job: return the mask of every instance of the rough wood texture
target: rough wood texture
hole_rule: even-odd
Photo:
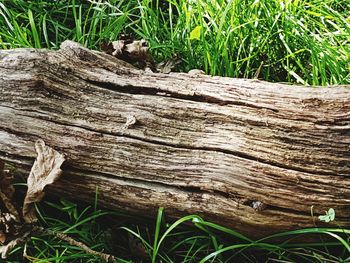
[[[63,180],[50,189],[61,195],[83,200],[92,200],[98,185],[100,202],[106,207],[126,210],[152,216],[160,205],[165,207],[168,215],[176,216],[194,213],[202,215],[208,219],[254,236],[259,236],[283,230],[314,226],[311,211],[312,205],[314,215],[322,214],[332,206],[336,212],[337,224],[350,226],[350,87],[320,88],[292,86],[249,80],[182,74],[157,74],[140,71],[108,55],[85,49],[75,43],[66,41],[59,51],[24,49],[0,51],[0,158],[28,169],[35,158],[34,141],[41,137],[47,144],[66,155],[68,159]],[[258,202],[264,203],[257,209],[252,208]]]

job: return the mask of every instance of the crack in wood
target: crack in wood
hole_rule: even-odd
[[[313,172],[307,169],[303,169],[299,167],[290,166],[280,163],[265,160],[265,159],[255,157],[245,153],[241,152],[218,148],[212,147],[190,147],[184,144],[178,143],[172,143],[163,141],[159,141],[152,139],[148,139],[143,137],[126,134],[124,129],[122,132],[109,132],[105,130],[93,129],[84,125],[84,126],[75,125],[68,122],[54,120],[53,118],[48,118],[38,115],[37,118],[60,125],[68,127],[72,127],[84,129],[90,132],[109,135],[114,136],[118,136],[138,140],[149,143],[157,145],[171,147],[179,149],[197,150],[208,151],[213,151],[231,155],[251,161],[258,162],[264,164],[269,165],[288,170],[306,173],[316,175],[321,175],[325,176],[338,175],[334,173],[323,172],[317,171],[318,172]],[[16,134],[20,136],[24,136],[28,137],[28,133],[21,132],[4,127],[2,127],[2,130]],[[17,113],[23,116],[34,118],[26,114],[27,110],[23,113]],[[13,110],[22,111],[6,105],[1,107],[7,107]],[[31,111],[34,113],[37,111]]]
[[[63,168],[64,173],[80,174],[84,174],[84,180],[88,181],[89,178],[93,178],[97,180],[116,181],[110,185],[121,185],[118,182],[122,181],[131,187],[135,187],[149,191],[154,191],[167,192],[175,194],[179,191],[192,196],[196,194],[200,195],[207,194],[214,197],[216,195],[226,199],[230,199],[237,204],[237,209],[239,210],[241,205],[242,206],[253,208],[251,203],[255,200],[250,200],[243,196],[234,193],[230,193],[217,190],[207,190],[192,186],[179,186],[168,184],[161,182],[149,181],[136,178],[116,177],[110,174],[88,170],[78,169],[66,163]],[[0,150],[0,159],[4,160],[5,162],[10,163],[16,168],[19,164],[23,170],[24,167],[29,173],[32,163],[34,162],[35,158],[9,154]],[[302,211],[284,207],[274,205],[266,204],[266,207],[261,211],[271,211],[282,212],[286,214],[291,214],[309,217],[311,218],[311,212],[302,212]],[[339,217],[339,219],[346,219],[346,217]]]
[[[194,94],[188,95],[182,94],[169,91],[164,91],[160,89],[147,87],[147,88],[131,85],[126,85],[122,86],[114,83],[108,82],[103,82],[86,79],[79,76],[78,77],[82,80],[87,82],[92,85],[97,86],[104,89],[115,91],[122,93],[130,94],[145,95],[158,96],[165,97],[169,96],[173,98],[178,99],[196,102],[207,103],[215,104],[221,106],[231,105],[238,106],[269,110],[273,112],[278,112],[278,109],[262,106],[260,106],[249,103],[238,101],[231,101],[219,99],[212,96],[205,95],[193,93]]]
[[[229,199],[236,203],[238,211],[242,205],[254,209],[251,204],[254,200],[249,200],[244,197],[234,193],[230,193],[217,190],[206,190],[199,187],[187,186],[176,186],[168,184],[162,182],[148,181],[135,178],[117,177],[113,176],[113,175],[100,172],[77,169],[77,168],[70,166],[68,168],[69,172],[79,174],[83,174],[88,178],[94,178],[98,180],[105,179],[115,181],[116,183],[110,185],[121,185],[116,181],[122,181],[131,186],[132,187],[139,187],[143,189],[149,189],[168,192],[175,193],[179,191],[192,196],[195,194],[202,195],[207,194],[214,197],[216,195],[221,197],[225,199]],[[294,210],[290,208],[279,207],[266,204],[265,210],[277,211],[281,212],[301,215],[306,216],[310,216],[310,214],[306,212],[302,212],[298,210]]]
[[[245,153],[241,152],[224,149],[212,147],[190,147],[187,145],[179,143],[172,143],[163,141],[159,141],[145,138],[128,134],[125,134],[125,132],[109,132],[105,130],[95,129],[90,128],[86,126],[82,126],[76,125],[66,122],[61,122],[56,120],[43,118],[39,116],[37,117],[46,121],[52,122],[56,124],[68,127],[72,127],[84,129],[90,132],[109,135],[114,136],[118,136],[127,138],[137,140],[148,143],[157,145],[170,147],[178,149],[182,149],[204,151],[213,151],[230,155],[240,158],[255,162],[258,162],[267,165],[269,165],[283,169],[299,172],[316,175],[321,175],[326,176],[337,175],[333,173],[322,172],[318,171],[319,172],[314,172],[304,169],[297,167],[290,166],[280,163],[268,161],[264,159],[255,157]]]

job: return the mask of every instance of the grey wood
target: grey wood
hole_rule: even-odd
[[[150,216],[155,214],[159,206],[165,207],[167,214],[174,217],[194,213],[252,236],[262,236],[270,233],[322,224],[311,217],[311,209],[315,217],[331,207],[336,211],[336,221],[333,225],[350,225],[350,86],[324,87],[308,87],[271,83],[255,80],[238,79],[181,73],[159,74],[139,70],[109,55],[87,49],[73,42],[65,41],[58,51],[28,49],[0,50],[0,158],[15,166],[29,170],[35,158],[34,141],[40,137],[50,146],[65,154],[67,158],[63,179],[50,188],[51,192],[79,200],[92,201],[98,186],[100,203],[108,208],[119,209]]]

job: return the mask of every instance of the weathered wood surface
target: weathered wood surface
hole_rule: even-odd
[[[0,158],[29,169],[35,157],[34,141],[40,137],[50,146],[65,154],[68,159],[63,179],[50,189],[59,194],[82,200],[93,200],[98,185],[100,203],[109,208],[116,208],[153,216],[159,206],[165,207],[168,215],[178,216],[193,213],[202,215],[208,219],[254,236],[259,236],[283,230],[314,226],[311,211],[312,205],[314,215],[322,214],[332,206],[336,211],[337,224],[350,226],[350,87],[320,88],[292,86],[249,80],[182,74],[163,74],[147,73],[133,68],[111,56],[83,48],[77,44],[66,41],[59,51],[24,49],[0,51]],[[258,201],[267,205],[257,212],[251,204]]]

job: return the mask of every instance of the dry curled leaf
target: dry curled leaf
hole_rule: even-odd
[[[149,49],[147,43],[144,39],[131,41],[122,40],[114,41],[112,43],[113,50],[112,55],[127,62],[131,63],[139,67],[140,68],[144,68],[151,59],[149,52]]]
[[[142,39],[140,40],[136,40],[128,35],[122,35],[120,39],[116,41],[109,43],[101,43],[101,49],[102,51],[126,62],[130,63],[139,68],[145,69],[147,67],[154,68],[154,63],[152,58],[149,52],[149,48],[146,40]]]
[[[12,184],[13,176],[11,176],[8,170],[4,170],[4,162],[0,160],[0,186],[1,192],[5,194],[8,197],[6,198],[12,199],[15,190]]]
[[[63,154],[60,153],[46,145],[43,140],[37,140],[35,144],[35,148],[38,156],[34,163],[27,181],[28,188],[23,207],[23,218],[26,223],[32,223],[38,220],[37,219],[34,208],[33,203],[41,201],[44,195],[43,191],[46,186],[53,183],[59,178],[63,171],[60,168],[65,159]]]
[[[13,178],[13,177],[9,172],[8,170],[4,170],[4,162],[0,160],[0,198],[6,208],[10,214],[12,214],[17,222],[21,221],[20,220],[20,217],[12,198],[14,194],[15,190],[12,184]]]
[[[20,237],[17,237],[12,240],[5,245],[0,246],[0,254],[2,259],[6,259],[9,252],[16,246],[21,244],[25,244],[27,240],[30,236],[31,235],[31,231],[29,230],[24,232],[23,232]]]
[[[16,207],[12,201],[12,198],[14,194],[14,188],[12,184],[12,177],[8,171],[4,170],[4,162],[0,161],[0,199],[8,212],[4,212],[0,210],[0,245],[0,252],[1,258],[5,259],[10,251],[17,245],[25,243],[32,234],[35,227],[34,223],[37,219],[34,208],[33,203],[41,200],[44,195],[43,191],[46,185],[51,184],[59,178],[62,172],[60,168],[65,159],[63,155],[51,148],[45,145],[44,141],[39,140],[35,142],[35,146],[38,156],[33,166],[27,181],[28,189],[24,202],[23,209],[23,218],[21,218]]]
[[[156,65],[156,68],[157,72],[167,74],[173,71],[176,67],[178,65],[182,62],[182,60],[178,55],[174,55],[173,57],[165,61],[161,62]]]
[[[0,246],[0,251],[1,257],[2,259],[6,259],[8,254],[16,245],[21,243],[21,239],[19,238],[17,239],[15,239],[11,241],[7,244],[2,246]]]
[[[3,244],[7,241],[10,236],[10,238],[15,236],[18,234],[21,227],[21,224],[19,224],[15,216],[10,213],[6,213],[0,212],[0,243]]]

